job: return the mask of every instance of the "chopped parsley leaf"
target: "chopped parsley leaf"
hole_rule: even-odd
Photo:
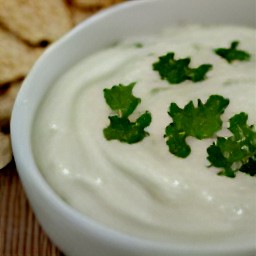
[[[119,140],[120,142],[124,142],[130,144],[132,144],[140,141],[144,139],[144,137],[148,136],[149,134],[148,132],[144,131],[144,127],[145,129],[151,122],[151,116],[149,112],[146,112],[140,116],[135,122],[131,122],[128,118],[120,118],[117,116],[109,116],[110,124],[107,128],[104,129],[104,135],[107,140]]]
[[[218,137],[216,143],[214,143],[207,149],[208,155],[207,159],[210,161],[211,165],[222,169],[218,174],[223,175],[229,177],[235,177],[237,172],[240,171],[248,174],[252,176],[256,175],[256,131],[254,126],[247,126],[248,114],[242,112],[233,116],[229,121],[230,125],[229,130],[232,132],[233,136],[226,138],[222,137]]]
[[[134,44],[135,48],[143,48],[143,44],[139,42],[138,42]]]
[[[189,58],[180,59],[176,60],[174,58],[174,52],[170,52],[163,56],[160,56],[158,61],[154,63],[153,64],[153,70],[158,71],[161,78],[161,79],[166,80],[171,84],[177,84],[182,82],[186,80],[190,80],[194,82],[198,82],[204,80],[206,77],[206,73],[213,68],[211,64],[203,64],[196,68],[190,68],[189,66],[191,59]]]
[[[106,101],[109,106],[115,113],[115,115],[109,117],[110,125],[103,130],[103,134],[107,140],[117,140],[131,144],[138,142],[144,139],[147,135],[148,137],[149,133],[143,130],[150,125],[151,121],[151,114],[147,111],[136,119],[134,122],[131,122],[128,117],[134,112],[138,105],[141,101],[141,99],[136,97],[132,94],[133,87],[135,86],[135,82],[126,86],[121,84],[113,86],[111,89],[104,89],[104,96]]]
[[[218,55],[223,58],[229,63],[231,63],[236,60],[241,61],[248,61],[250,58],[250,54],[247,52],[242,50],[238,50],[237,48],[239,44],[239,42],[237,41],[233,41],[230,46],[230,48],[220,48],[214,49],[214,52]]]
[[[141,101],[142,100],[136,97],[132,94],[132,91],[136,83],[134,82],[130,84],[126,86],[125,86],[121,84],[113,86],[111,89],[104,89],[104,95],[106,102],[112,110],[116,112],[119,117],[123,117],[123,118],[127,117],[132,113],[133,113],[136,108]]]
[[[247,163],[243,164],[239,170],[239,171],[249,174],[251,176],[255,176],[256,174],[256,155],[254,156],[249,158]]]
[[[169,124],[166,128],[164,137],[167,139],[166,143],[168,146],[171,153],[179,157],[184,158],[188,156],[191,151],[190,146],[186,143],[186,139],[188,136],[192,136],[200,140],[206,138],[212,137],[217,131],[221,129],[222,125],[222,121],[220,117],[229,103],[229,100],[222,97],[218,95],[211,95],[204,105],[199,98],[198,103],[198,108],[195,107],[191,100],[183,109],[179,108],[176,103],[171,103],[169,109],[168,113],[173,120],[173,123]]]

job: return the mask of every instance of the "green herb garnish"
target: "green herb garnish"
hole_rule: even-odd
[[[211,95],[204,105],[199,98],[198,103],[198,108],[195,107],[191,100],[183,109],[179,108],[176,103],[171,103],[169,109],[168,113],[173,120],[173,123],[169,124],[166,128],[164,137],[167,139],[166,143],[168,146],[171,153],[179,157],[185,158],[190,154],[191,150],[190,146],[186,143],[186,139],[188,136],[192,136],[198,139],[202,139],[212,137],[217,131],[221,129],[222,125],[222,121],[220,117],[229,103],[229,100],[222,97],[218,95]]]
[[[143,48],[143,44],[139,42],[138,42],[134,44],[135,48]]]
[[[136,119],[134,122],[130,121],[128,117],[132,114],[142,99],[135,97],[132,93],[133,88],[136,83],[132,83],[126,86],[121,84],[113,86],[111,89],[104,89],[104,96],[106,101],[109,107],[117,114],[113,116],[109,116],[110,125],[103,130],[104,135],[107,140],[117,140],[131,144],[138,142],[144,139],[149,133],[143,130],[151,124],[151,114],[147,111]]]
[[[117,113],[118,117],[122,117],[125,118],[132,114],[137,107],[138,105],[141,101],[141,99],[136,97],[132,94],[132,91],[136,83],[134,82],[126,86],[121,84],[113,86],[111,89],[104,89],[104,95],[106,102],[109,106],[111,109]]]
[[[161,79],[165,79],[166,80],[171,84],[177,84],[182,82],[186,80],[190,80],[194,82],[198,82],[204,80],[207,72],[211,69],[212,69],[212,65],[210,64],[203,64],[196,68],[190,68],[189,66],[191,59],[189,58],[180,59],[176,60],[174,58],[174,52],[170,52],[165,55],[159,57],[159,61],[154,63],[153,64],[153,70],[158,71],[160,75]]]
[[[230,48],[220,48],[214,49],[214,52],[221,57],[225,59],[226,59],[227,62],[231,63],[236,60],[241,61],[248,61],[250,58],[250,54],[245,51],[241,50],[238,50],[237,48],[239,44],[239,42],[237,41],[233,41],[230,46]]]
[[[235,177],[237,172],[240,171],[248,174],[252,176],[256,175],[256,131],[254,126],[247,125],[248,115],[243,112],[235,115],[229,120],[230,125],[229,130],[232,132],[233,136],[226,138],[222,137],[218,137],[216,143],[214,143],[207,149],[208,155],[207,159],[210,161],[211,165],[222,169],[218,174],[223,175],[230,177]]]

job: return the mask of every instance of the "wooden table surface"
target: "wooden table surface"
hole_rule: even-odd
[[[0,171],[0,256],[64,256],[51,242],[38,223],[28,202],[21,184],[14,161],[13,160],[10,164]]]

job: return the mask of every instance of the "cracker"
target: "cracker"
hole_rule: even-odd
[[[0,84],[4,84],[18,79],[25,76],[28,72],[32,66],[43,50],[42,48],[34,48],[30,47],[9,32],[5,30],[0,27]]]
[[[66,32],[71,29],[72,25],[70,14],[68,8],[63,0],[0,0],[0,22],[6,27],[24,40],[28,41],[31,44],[36,45],[42,42],[53,42]]]
[[[98,9],[92,8],[85,8],[87,9],[78,8],[75,6],[70,6],[71,15],[73,24],[76,25],[78,24],[92,15],[98,11]]]
[[[2,127],[1,123],[5,120],[10,120],[11,116],[12,109],[17,95],[21,85],[21,82],[14,82],[14,83],[9,84],[7,88],[3,89],[0,90],[0,124]]]
[[[104,8],[114,4],[116,4],[124,1],[122,0],[72,0],[72,2],[73,4],[82,8],[91,8],[93,7],[98,8],[96,7]]]
[[[5,134],[1,132],[0,133],[0,169],[4,168],[10,161],[11,163],[12,157],[12,152],[10,139],[10,135]]]

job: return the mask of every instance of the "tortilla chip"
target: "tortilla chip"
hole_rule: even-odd
[[[1,122],[1,121],[6,120],[10,121],[12,109],[17,95],[21,85],[21,82],[15,82],[10,84],[9,84],[7,88],[0,88],[0,124],[2,127]]]
[[[27,45],[22,41],[13,35],[9,32],[5,30],[0,27],[0,84],[5,84],[23,77],[27,74],[30,69],[43,50],[42,48],[32,48]]]
[[[64,1],[60,0],[0,0],[0,22],[11,31],[24,40],[29,42],[30,44],[37,45],[41,43],[49,42],[49,43],[54,41],[69,30],[71,29],[72,23],[69,11]]]
[[[97,9],[93,8],[81,9],[83,8],[78,8],[75,6],[70,6],[71,15],[72,19],[73,25],[76,25],[88,18],[92,15],[98,11],[98,7]]]
[[[72,3],[77,6],[84,8],[88,8],[97,7],[104,8],[114,4],[116,4],[124,1],[122,0],[72,0]]]
[[[1,132],[0,133],[0,169],[4,168],[7,164],[11,162],[12,158],[12,152],[11,145],[10,136]]]

